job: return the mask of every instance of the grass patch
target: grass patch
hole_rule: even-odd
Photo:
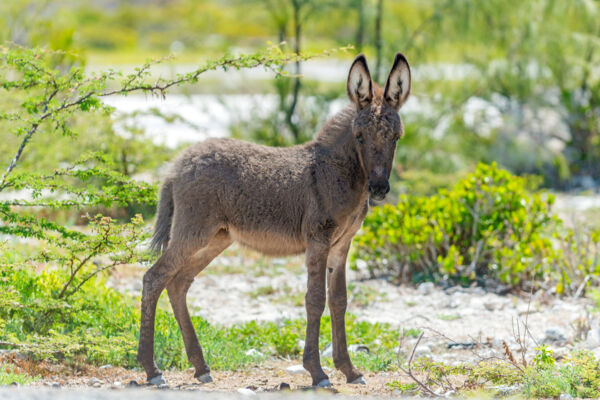
[[[40,377],[33,377],[27,374],[22,373],[17,371],[14,365],[8,364],[0,364],[0,386],[6,386],[15,383],[22,385],[30,384]]]
[[[12,343],[38,359],[75,363],[82,361],[97,365],[108,364],[130,368],[139,366],[136,357],[139,328],[138,300],[106,287],[103,277],[92,279],[68,300],[56,300],[56,294],[65,278],[61,271],[47,269],[38,274],[25,267],[4,266],[0,270],[0,292],[5,293],[0,300],[0,341]],[[260,323],[254,321],[230,327],[211,324],[197,315],[192,319],[209,365],[216,370],[236,370],[272,357],[300,358],[302,351],[298,344],[305,337],[306,321],[302,319]],[[347,317],[348,344],[366,344],[372,351],[368,354],[359,353],[352,356],[357,365],[365,370],[387,370],[393,365],[398,341],[403,333],[387,324],[375,324],[359,321],[351,315]],[[190,367],[177,323],[167,307],[166,292],[161,298],[156,316],[155,345],[157,365],[164,369],[185,369]],[[329,316],[323,316],[319,338],[322,348],[331,342],[331,326]],[[257,349],[262,355],[245,355],[249,349]],[[260,295],[266,295],[267,289],[260,288]]]
[[[557,398],[564,394],[577,398],[598,398],[600,394],[600,361],[592,353],[584,351],[575,351],[559,363],[555,360],[549,347],[543,345],[538,347],[536,356],[525,365],[507,359],[450,365],[427,358],[416,359],[412,364],[413,375],[432,392],[441,393],[458,392],[464,395],[471,394],[478,398],[503,397],[509,394],[529,398]],[[388,382],[386,386],[392,391],[398,391],[402,394],[418,395],[427,392],[414,382],[405,380]],[[510,390],[503,394],[499,387]]]
[[[437,319],[445,321],[452,321],[457,320],[461,318],[460,315],[456,314],[437,314],[436,317]]]

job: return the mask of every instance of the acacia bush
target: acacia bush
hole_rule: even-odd
[[[490,279],[511,285],[551,286],[558,292],[574,292],[596,278],[600,270],[598,259],[598,246],[599,232],[589,232],[564,229],[560,220],[550,214],[554,198],[549,194],[535,191],[535,179],[515,176],[495,165],[479,164],[473,173],[469,174],[449,190],[443,189],[431,197],[402,195],[396,205],[387,204],[373,209],[366,219],[362,229],[355,239],[351,263],[355,269],[363,262],[371,276],[384,274],[391,275],[400,281],[446,280],[463,284]]]

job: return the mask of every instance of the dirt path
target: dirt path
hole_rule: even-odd
[[[269,361],[258,367],[251,367],[243,371],[215,371],[211,372],[215,382],[207,384],[199,384],[193,377],[193,371],[164,371],[168,386],[161,390],[192,391],[207,393],[231,392],[238,393],[243,392],[247,394],[251,391],[258,394],[263,393],[300,393],[309,392],[314,393],[314,389],[310,386],[311,382],[310,377],[307,373],[293,374],[286,371],[288,367],[296,364],[286,361]],[[55,375],[49,372],[31,386],[41,388],[91,389],[99,391],[109,389],[118,390],[134,390],[154,391],[159,389],[145,384],[145,377],[142,372],[128,370],[118,367],[88,367],[83,371],[59,371]],[[408,381],[398,373],[365,373],[366,385],[352,385],[346,384],[345,378],[339,371],[327,371],[334,386],[330,389],[319,389],[318,393],[325,394],[337,394],[360,397],[377,395],[388,396],[392,394],[392,390],[385,384],[394,380]]]

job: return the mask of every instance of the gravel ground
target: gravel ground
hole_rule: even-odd
[[[138,389],[110,390],[78,389],[22,388],[0,388],[0,400],[44,400],[48,399],[77,400],[84,398],[90,400],[128,400],[134,398],[139,398],[142,394],[144,399],[151,400],[177,400],[198,399],[198,392],[186,392],[167,390],[143,390],[143,395]],[[203,393],[200,398],[210,400],[216,400],[237,398],[238,399],[249,398],[273,400],[284,399],[288,400],[301,399],[309,399],[313,398],[318,399],[331,397],[330,393],[317,393],[311,392],[291,394],[289,393],[262,393],[251,395],[239,393],[213,392],[215,393]],[[356,399],[377,398],[363,395],[357,396],[341,396],[339,394],[336,398]]]
[[[562,298],[540,291],[532,296],[528,293],[495,294],[478,287],[467,288],[453,287],[444,289],[427,282],[416,287],[398,286],[381,279],[363,280],[356,273],[349,271],[349,300],[348,313],[355,315],[359,320],[388,323],[404,329],[418,328],[426,332],[418,350],[418,354],[431,356],[439,362],[473,361],[479,358],[503,355],[503,340],[514,351],[520,350],[517,338],[520,334],[528,342],[531,353],[538,343],[551,344],[556,354],[566,353],[573,347],[589,349],[600,356],[600,320],[597,313],[591,313],[591,300],[584,298]],[[262,321],[277,321],[283,318],[305,318],[303,300],[306,283],[306,275],[302,257],[279,259],[262,258],[254,253],[235,248],[218,258],[195,279],[188,296],[188,303],[193,314],[200,315],[212,323],[228,325],[255,320]],[[139,295],[144,269],[127,268],[118,271],[110,281],[117,289]],[[402,351],[410,351],[416,340],[406,340],[402,345]],[[476,354],[468,347],[474,343],[484,343],[483,349]],[[455,346],[461,342],[468,346]],[[232,265],[239,266],[233,271]]]

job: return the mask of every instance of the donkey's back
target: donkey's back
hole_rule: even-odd
[[[189,232],[189,230],[222,230],[228,233],[232,240],[268,254],[292,254],[304,251],[306,245],[302,237],[302,219],[310,194],[305,190],[311,183],[311,167],[315,152],[309,145],[278,148],[258,145],[233,139],[212,139],[194,145],[184,151],[174,162],[163,186],[168,193],[161,193],[161,203],[165,196],[172,196],[172,225],[175,229],[171,235],[188,235],[211,236],[214,232]],[[170,210],[165,210],[167,219]]]

